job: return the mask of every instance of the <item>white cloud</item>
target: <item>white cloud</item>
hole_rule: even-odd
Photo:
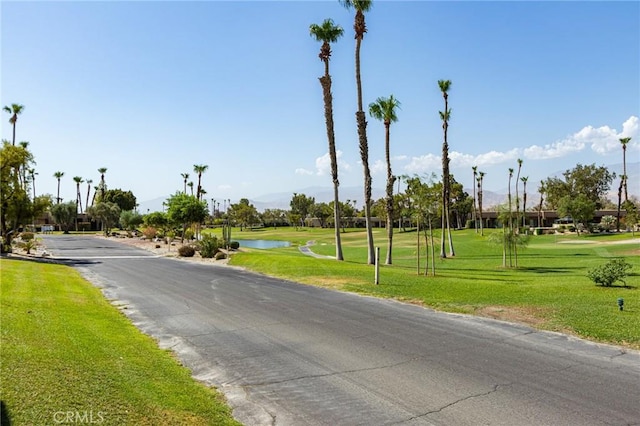
[[[327,153],[322,156],[315,159],[315,164],[316,170],[316,174],[320,176],[325,175],[330,175],[331,171],[331,162],[329,153]],[[337,149],[336,154],[339,170],[346,171],[350,170],[350,166],[347,162],[341,161],[341,159],[343,152]]]
[[[505,152],[492,151],[474,156],[475,155],[466,154],[455,151],[450,152],[450,167],[470,167],[475,166],[484,167],[508,162],[516,160],[521,152],[517,149],[513,149]],[[430,154],[418,157],[413,157],[409,163],[403,169],[410,173],[415,173],[419,174],[436,170],[441,170],[441,157],[433,154]]]
[[[329,152],[323,155],[323,156],[316,158],[315,162],[316,172],[317,175],[326,175],[330,174],[331,170],[331,165]]]
[[[525,157],[531,159],[546,159],[563,157],[582,150],[589,146],[596,153],[601,155],[620,150],[620,144],[619,139],[623,137],[631,137],[637,139],[638,133],[638,117],[632,116],[624,122],[622,132],[618,132],[608,126],[602,126],[597,128],[590,125],[586,126],[579,131],[559,141],[542,146],[534,145],[525,149],[524,152]],[[631,148],[633,149],[639,146],[638,142],[631,141]]]
[[[441,164],[440,157],[433,154],[429,154],[417,157],[412,157],[409,163],[404,168],[405,172],[419,174],[424,173],[428,171],[432,171],[439,168]]]
[[[585,146],[584,142],[570,139],[566,139],[561,141],[556,142],[542,146],[534,145],[524,149],[523,153],[525,158],[535,160],[539,160],[563,157],[572,153],[583,150]]]
[[[620,135],[621,138],[626,137],[638,138],[639,134],[639,118],[635,116],[631,116],[630,118],[626,120],[623,124],[623,129]]]
[[[639,133],[640,121],[637,116],[632,116],[623,123],[621,133],[607,126],[596,128],[592,126],[586,126],[579,131],[559,141],[541,146],[535,145],[525,148],[514,148],[507,151],[491,151],[476,155],[467,154],[455,151],[450,151],[450,168],[489,167],[509,163],[513,166],[518,158],[524,158],[534,160],[543,160],[564,157],[586,149],[590,147],[595,153],[602,154],[621,150],[619,139],[623,137],[632,137],[631,141],[627,146],[627,151],[640,151],[640,140]],[[438,175],[441,171],[441,155],[428,154],[409,158],[401,154],[393,158],[398,162],[408,160],[407,164],[400,168],[407,174],[422,174],[434,172]],[[379,173],[386,170],[386,163],[378,160],[371,166],[372,174]]]
[[[371,165],[370,166],[371,174],[373,175],[382,174],[386,176],[386,170],[387,164],[386,166],[386,161],[378,160],[377,160]]]
[[[300,175],[312,175],[313,173],[312,171],[302,168],[299,168],[295,169],[295,174]]]

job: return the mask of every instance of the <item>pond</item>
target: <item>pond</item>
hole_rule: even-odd
[[[257,239],[253,240],[246,239],[248,240],[236,240],[240,243],[240,248],[246,247],[244,248],[266,249],[287,247],[291,246],[291,243],[287,241],[267,240],[261,240]]]

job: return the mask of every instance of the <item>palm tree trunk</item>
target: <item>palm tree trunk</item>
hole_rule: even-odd
[[[617,223],[616,228],[617,232],[620,232],[620,228],[621,208],[621,204],[622,192],[625,179],[623,177],[620,182],[620,184],[618,189],[618,193],[617,214]]]
[[[364,174],[364,206],[365,220],[367,232],[368,252],[367,264],[375,264],[375,255],[371,216],[371,191],[372,181],[368,159],[368,145],[366,131],[366,118],[362,103],[362,93],[360,69],[360,56],[361,38],[356,38],[355,63],[358,110],[356,114],[357,127],[359,139],[359,145]]]
[[[435,259],[435,250],[433,232],[431,217],[429,214],[428,219],[428,225],[430,241],[431,251],[431,260],[432,276],[436,276]]]
[[[324,105],[325,113],[325,118],[331,165],[331,169],[334,193],[334,229],[336,249],[336,260],[344,260],[341,244],[340,227],[340,217],[339,186],[337,162],[337,157],[335,145],[335,138],[333,114],[332,106],[331,79],[328,67],[328,61],[325,61],[325,75],[319,79],[323,90]]]
[[[81,200],[80,185],[78,182],[77,187],[77,199],[79,204],[80,210],[80,214],[84,213],[83,212],[83,209]]]
[[[394,177],[392,173],[390,159],[390,123],[385,122],[385,154],[387,165],[387,174],[386,197],[386,210],[387,216],[386,221],[388,244],[386,260],[387,265],[392,265],[392,251],[393,229],[393,191]]]
[[[623,166],[624,184],[624,188],[625,202],[629,201],[628,200],[627,182],[626,161],[626,144],[623,144]]]
[[[417,256],[417,266],[416,264],[417,270],[416,268],[417,275],[420,275],[420,254],[421,256],[420,249],[420,221],[418,218],[417,223],[417,229],[416,233],[417,241],[417,252],[416,250]],[[427,262],[427,269],[428,267],[428,260]]]

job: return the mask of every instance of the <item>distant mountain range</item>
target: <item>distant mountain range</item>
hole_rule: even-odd
[[[301,194],[315,198],[316,202],[333,202],[333,187],[306,187],[298,190],[266,194],[255,198],[249,198],[250,203],[254,205],[257,210],[261,212],[267,209],[290,209],[290,202],[294,193]],[[628,185],[628,191],[630,195],[640,198],[640,162],[627,163]],[[487,209],[506,202],[508,195],[508,187],[495,191],[483,190],[483,209]],[[356,200],[356,204],[359,210],[364,200],[363,187],[340,187],[340,199],[344,201],[349,200]],[[162,211],[162,203],[166,201],[169,195],[140,203],[139,210],[143,214],[149,211]],[[609,194],[610,199],[617,201],[617,190],[620,176],[623,170],[622,163],[607,166],[607,168],[617,176],[612,185]],[[527,206],[533,206],[539,203],[538,182],[530,182],[527,191]],[[384,189],[372,188],[372,199],[376,200],[385,197]],[[550,175],[554,177],[562,177],[564,170]],[[465,188],[466,193],[473,194],[473,188]],[[513,187],[511,195],[515,194]]]

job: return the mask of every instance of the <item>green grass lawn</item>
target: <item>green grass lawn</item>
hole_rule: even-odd
[[[350,229],[341,234],[345,262],[303,256],[296,246],[314,240],[313,252],[335,256],[333,229],[266,229],[250,231],[233,230],[232,239],[240,241],[242,248],[242,239],[278,239],[294,242],[293,247],[267,250],[245,250],[232,256],[232,264],[262,273],[303,283],[416,303],[443,311],[474,314],[530,324],[540,329],[570,333],[596,341],[640,348],[640,243],[629,244],[632,234],[574,234],[531,236],[527,248],[518,250],[518,268],[502,268],[502,246],[491,245],[488,236],[494,229],[485,230],[485,237],[472,230],[454,231],[455,258],[436,259],[436,276],[425,276],[424,240],[421,241],[422,257],[418,276],[416,253],[416,232],[394,232],[393,265],[380,265],[380,285],[373,285],[375,267],[367,264],[366,234],[364,230]],[[598,287],[587,278],[587,270],[604,263],[612,257],[623,257],[634,266],[626,280],[628,287]],[[386,249],[386,231],[377,228],[374,233],[375,244],[381,248],[380,260],[384,264]],[[624,297],[625,309],[619,312],[616,300]],[[440,253],[437,239],[436,256]]]
[[[99,289],[84,280],[75,270],[66,266],[2,259],[0,263],[1,278],[0,297],[1,342],[0,355],[2,424],[31,425],[66,423],[93,423],[119,425],[236,425],[221,395],[193,379],[187,369],[181,366],[169,351],[159,349],[155,341],[135,328],[128,319],[105,299]]]

